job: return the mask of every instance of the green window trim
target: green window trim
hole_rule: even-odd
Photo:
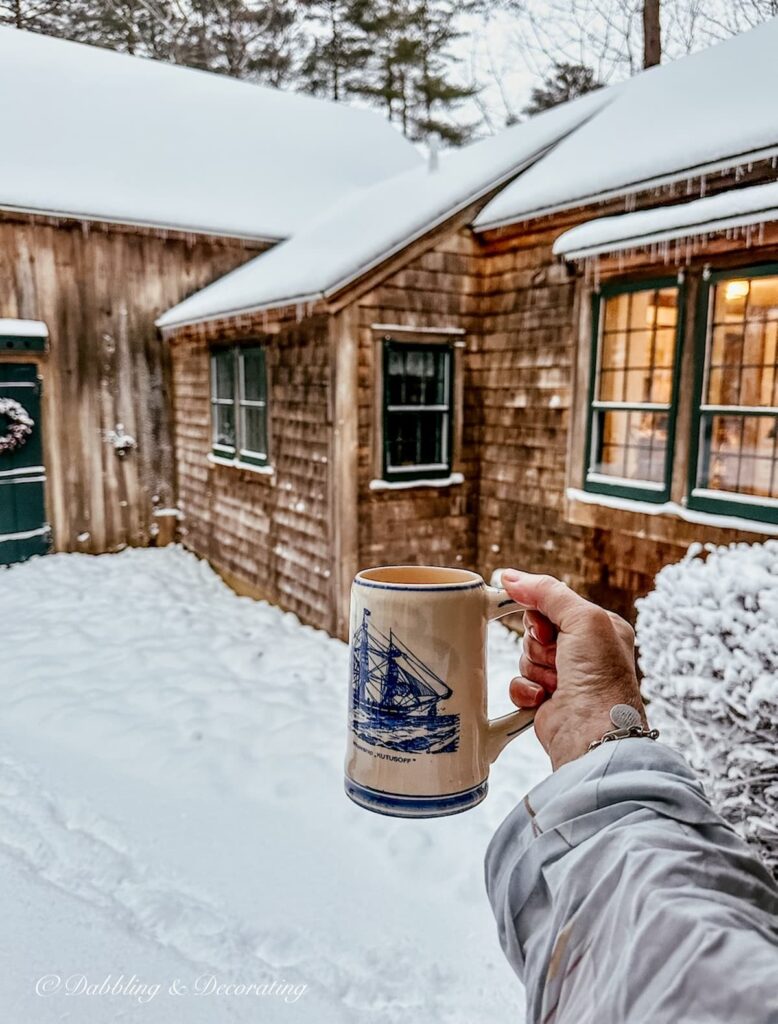
[[[267,367],[266,369],[266,346],[258,342],[213,346],[210,351],[210,364],[211,452],[217,459],[258,466],[269,466]],[[223,409],[228,433],[232,434],[233,442],[217,440]],[[252,433],[261,440],[259,444],[250,447],[248,440]]]
[[[775,417],[778,424],[778,413],[774,407],[744,406],[707,406],[703,401],[706,380],[708,344],[712,326],[714,288],[718,282],[778,275],[778,263],[765,263],[743,267],[736,267],[705,273],[701,282],[696,314],[694,384],[690,450],[688,470],[688,489],[687,506],[692,510],[774,524],[778,524],[778,499],[700,487],[697,483],[699,468],[710,455],[708,451],[701,458],[701,445],[705,416],[732,414],[751,417]]]
[[[433,342],[403,341],[388,336],[383,338],[382,435],[382,467],[383,479],[387,481],[409,481],[427,479],[445,479],[451,475],[453,462],[454,377],[455,365],[454,347],[452,343]],[[431,405],[422,403],[406,406],[395,406],[390,400],[389,360],[393,352],[411,352],[432,353],[444,356],[444,401]],[[390,416],[397,412],[440,415],[441,460],[431,463],[421,463],[405,466],[391,466],[391,437]]]
[[[592,334],[583,477],[583,488],[586,492],[621,497],[658,504],[668,502],[670,495],[673,469],[679,383],[684,330],[685,288],[680,275],[625,282],[614,282],[603,285],[592,297]],[[598,381],[604,304],[608,298],[639,292],[672,288],[677,290],[677,304],[674,357],[671,372],[671,391],[669,403],[605,402],[596,399]],[[609,411],[644,411],[667,412],[668,420],[664,478],[661,482],[639,481],[617,477],[609,479],[607,474],[592,472],[593,455],[592,448],[595,432],[594,421],[598,412]]]

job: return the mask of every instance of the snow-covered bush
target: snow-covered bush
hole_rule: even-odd
[[[662,740],[682,751],[699,773],[716,808],[758,851],[778,878],[778,540],[760,544],[735,544],[725,547],[693,545],[681,562],[665,567],[657,576],[654,592],[638,602],[637,636],[644,693],[651,702],[649,718],[662,734]]]

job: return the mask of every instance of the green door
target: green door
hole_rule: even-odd
[[[49,549],[50,532],[45,515],[45,472],[43,461],[41,430],[41,386],[36,364],[0,363],[0,399],[11,399],[20,404],[33,421],[32,432],[13,452],[0,452],[0,565],[21,561],[33,555],[45,553]],[[0,438],[7,434],[9,420],[0,414]]]

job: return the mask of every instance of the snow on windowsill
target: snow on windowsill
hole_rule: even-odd
[[[49,334],[46,324],[42,321],[6,318],[0,318],[0,336],[48,338]]]
[[[370,481],[369,488],[372,491],[399,490],[424,487],[445,487],[457,485],[464,483],[463,473],[455,472],[444,478],[436,478],[405,480],[391,480],[375,479]]]
[[[712,513],[689,509],[675,502],[655,503],[646,502],[635,499],[593,493],[570,487],[565,491],[568,500],[620,510],[650,515],[670,515],[688,522],[706,526],[773,536],[778,536],[778,525],[727,515]]]
[[[265,476],[272,476],[276,473],[274,467],[269,465],[256,465],[238,460],[223,458],[216,456],[212,453],[208,453],[206,457],[209,462],[216,465],[240,469],[248,471]]]

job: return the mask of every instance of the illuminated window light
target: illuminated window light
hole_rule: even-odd
[[[733,280],[726,283],[725,296],[727,301],[734,301],[745,298],[748,294],[750,286],[748,280]]]

